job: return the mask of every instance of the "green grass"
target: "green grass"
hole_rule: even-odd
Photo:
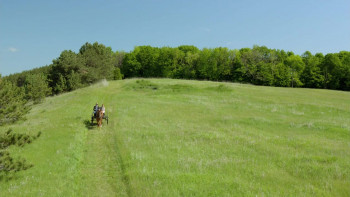
[[[11,154],[25,158],[35,166],[27,171],[20,172],[14,180],[0,182],[0,196],[257,196],[350,196],[350,93],[329,90],[279,88],[215,82],[162,79],[132,79],[112,82],[107,86],[99,84],[69,93],[47,98],[45,102],[35,106],[27,117],[27,121],[0,128],[0,132],[4,132],[10,127],[16,132],[22,132],[32,134],[42,131],[41,137],[23,148],[10,147]],[[99,129],[88,124],[93,106],[95,102],[104,103],[110,118],[109,124]]]

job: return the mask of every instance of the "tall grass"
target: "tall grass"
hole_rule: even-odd
[[[262,87],[240,84],[161,79],[132,79],[115,82],[109,82],[108,86],[97,85],[47,99],[44,103],[33,108],[26,121],[10,127],[25,133],[42,131],[42,135],[36,142],[23,149],[12,147],[9,151],[15,155],[23,155],[35,166],[18,174],[17,178],[0,184],[0,194],[7,196],[13,195],[48,196],[257,196],[350,196],[350,92],[322,90]],[[105,104],[110,120],[109,126],[104,123],[102,128],[91,127],[88,122],[93,106],[97,102]],[[0,127],[0,132],[5,132],[9,127]]]

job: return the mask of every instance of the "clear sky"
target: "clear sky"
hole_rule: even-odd
[[[264,45],[270,48],[281,49],[301,54],[307,50],[312,52],[333,53],[343,50],[350,51],[350,0],[241,0],[123,0],[55,0],[0,0],[0,72],[2,76],[51,64],[53,59],[57,58],[63,50],[72,50],[77,52],[82,45],[87,42],[92,43],[96,41],[117,50],[130,51],[136,46],[149,45],[157,47],[168,46],[175,47],[181,45],[194,45],[201,49],[205,47],[227,47],[231,49],[238,49],[255,45]]]

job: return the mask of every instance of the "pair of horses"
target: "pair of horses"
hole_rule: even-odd
[[[101,109],[102,108],[97,108],[99,109],[95,112],[97,113],[93,113],[91,119],[91,124],[93,124],[94,117],[95,119],[96,117],[96,121],[99,128],[100,127],[102,126],[102,120],[105,119],[108,125],[108,116],[105,115]]]

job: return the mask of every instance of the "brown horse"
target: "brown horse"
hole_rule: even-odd
[[[99,128],[100,127],[102,126],[103,113],[101,109],[100,107],[96,113],[96,120]]]

